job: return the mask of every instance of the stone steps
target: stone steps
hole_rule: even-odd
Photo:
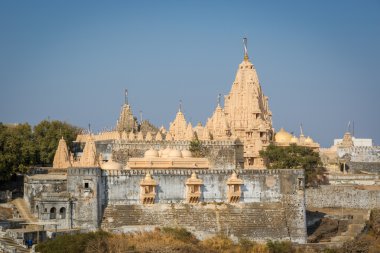
[[[3,252],[14,252],[25,253],[29,253],[30,251],[30,250],[20,245],[15,241],[11,238],[5,236],[1,236],[3,237],[0,237],[0,251]]]
[[[26,222],[36,222],[39,220],[35,217],[34,217],[29,208],[27,204],[23,198],[17,198],[13,200],[12,203],[16,208],[17,209],[19,214],[21,217],[21,218],[25,219]],[[38,229],[38,226],[34,225],[27,225],[26,228],[37,229]]]

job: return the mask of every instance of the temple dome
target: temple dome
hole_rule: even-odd
[[[310,144],[312,144],[314,142],[312,138],[308,137],[305,139],[305,143]]]
[[[154,158],[159,157],[159,155],[158,151],[153,149],[154,148],[151,148],[145,152],[144,157],[147,158]]]
[[[122,170],[123,168],[122,164],[119,163],[112,160],[112,157],[111,159],[101,165],[101,169],[106,170]]]
[[[290,139],[290,143],[298,143],[298,138],[295,136],[294,136]]]
[[[284,130],[282,127],[279,132],[276,133],[275,138],[275,142],[285,143],[289,143],[291,141],[292,137],[292,135]]]
[[[170,157],[169,156],[169,155],[172,150],[168,147],[161,152],[161,157],[164,158]]]
[[[174,149],[169,153],[169,156],[167,157],[172,158],[181,158],[182,156],[182,154],[180,150]]]
[[[184,158],[188,158],[192,157],[192,155],[191,151],[187,150],[183,150],[182,153],[182,157]]]

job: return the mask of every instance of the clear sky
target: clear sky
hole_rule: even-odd
[[[28,122],[34,125],[44,119],[58,119],[86,128],[90,122],[94,130],[114,127],[124,100],[124,89],[128,87],[130,103],[136,116],[142,111],[144,119],[148,119],[158,126],[166,126],[174,119],[181,98],[185,115],[194,125],[200,120],[203,124],[215,109],[218,94],[227,94],[230,90],[238,65],[243,59],[242,37],[248,37],[249,55],[257,70],[263,91],[269,98],[269,105],[273,115],[273,123],[276,130],[282,127],[299,135],[299,124],[303,124],[304,132],[326,147],[331,145],[334,138],[341,137],[346,130],[348,121],[354,120],[356,137],[374,138],[375,143],[380,144],[380,1],[215,1],[10,1],[2,0],[0,6],[0,121],[8,123]]]

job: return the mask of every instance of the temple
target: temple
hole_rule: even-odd
[[[148,121],[138,122],[132,112],[132,108],[128,103],[127,95],[114,131],[103,132],[92,136],[104,158],[112,154],[105,154],[101,145],[112,145],[112,151],[118,161],[127,167],[138,162],[128,163],[129,159],[143,159],[145,151],[152,148],[159,152],[167,148],[183,150],[189,150],[191,142],[195,140],[200,141],[205,150],[214,149],[215,146],[224,146],[229,158],[227,162],[219,159],[216,152],[204,152],[204,156],[209,160],[210,169],[223,162],[231,168],[258,169],[266,168],[264,162],[258,152],[272,143],[280,145],[295,143],[300,145],[309,146],[316,150],[320,146],[309,138],[304,138],[302,134],[299,139],[287,140],[287,144],[282,141],[276,141],[272,122],[272,114],[269,108],[268,97],[263,93],[256,70],[249,58],[246,39],[244,39],[244,55],[243,60],[239,65],[230,93],[224,96],[224,108],[221,103],[221,94],[218,98],[218,103],[212,115],[207,120],[204,126],[199,122],[194,128],[191,123],[187,121],[181,105],[174,119],[169,125],[168,131],[163,126],[159,129],[151,125]],[[125,153],[130,154],[131,145],[138,142],[142,150],[125,158]],[[86,135],[78,135],[77,143],[84,143],[90,138]],[[144,128],[144,123],[151,126]],[[281,130],[276,136],[282,135]],[[140,161],[140,165],[145,164]]]
[[[157,128],[147,120],[137,120],[125,91],[125,100],[114,130],[97,133],[88,132],[77,136],[72,155],[63,137],[59,142],[52,168],[48,168],[45,174],[38,173],[26,176],[24,187],[24,199],[32,214],[40,222],[54,222],[61,230],[80,229],[95,230],[99,228],[110,231],[132,232],[159,226],[181,226],[192,232],[199,238],[206,238],[211,235],[222,234],[235,238],[249,238],[260,241],[273,240],[288,240],[301,243],[306,243],[304,170],[267,170],[259,152],[272,143],[281,146],[296,144],[311,147],[318,152],[319,145],[301,133],[299,139],[282,129],[276,134],[273,128],[268,99],[263,93],[256,70],[249,57],[245,38],[243,60],[239,65],[229,94],[224,96],[224,104],[219,94],[217,106],[206,122],[194,125],[187,120],[181,104],[172,122],[166,127]]]

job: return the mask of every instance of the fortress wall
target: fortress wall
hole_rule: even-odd
[[[349,169],[348,170],[349,173],[360,173],[360,171],[364,171],[379,174],[380,172],[380,161],[376,162],[352,162],[352,161],[347,164]]]
[[[317,188],[313,189],[313,188],[306,189],[306,204],[307,208],[354,208],[365,209],[380,208],[380,191],[376,190],[369,190],[361,189],[357,187],[353,186],[343,186],[328,185]]]
[[[276,240],[290,239],[301,243],[306,241],[306,229],[303,179],[304,175],[302,170],[240,170],[236,172],[244,182],[242,186],[242,197],[239,204],[227,204],[227,187],[226,182],[232,173],[228,170],[202,170],[196,171],[198,176],[204,183],[201,203],[194,205],[185,204],[185,182],[191,176],[191,171],[173,170],[151,171],[152,177],[158,182],[156,202],[154,205],[141,205],[139,198],[139,184],[146,172],[139,170],[131,171],[114,171],[110,173],[104,172],[103,177],[107,177],[105,188],[108,189],[108,203],[104,213],[102,227],[107,228],[146,226],[183,226],[201,237],[207,235],[206,230],[211,234],[221,233],[234,237],[247,237],[257,240],[271,239]],[[298,180],[302,180],[300,186]]]
[[[98,228],[102,215],[103,208],[106,200],[105,195],[106,189],[104,189],[101,178],[101,169],[95,167],[93,168],[69,168],[67,176],[67,191],[71,194],[73,201],[72,214],[73,212],[72,219],[73,227],[78,227],[92,229]]]
[[[206,202],[223,202],[227,200],[227,180],[232,174],[232,170],[184,170],[176,169],[174,170],[132,170],[110,171],[103,171],[103,177],[107,177],[104,188],[108,189],[107,196],[109,204],[138,204],[140,200],[140,181],[145,177],[145,173],[149,171],[153,178],[158,184],[156,192],[156,202],[161,203],[181,203],[185,201],[186,185],[186,180],[190,177],[192,172],[196,173],[199,179],[203,179],[202,194],[201,201]],[[241,201],[246,203],[259,202],[279,202],[284,194],[297,192],[298,178],[304,179],[303,171],[299,170],[237,170],[236,172],[243,181]]]

